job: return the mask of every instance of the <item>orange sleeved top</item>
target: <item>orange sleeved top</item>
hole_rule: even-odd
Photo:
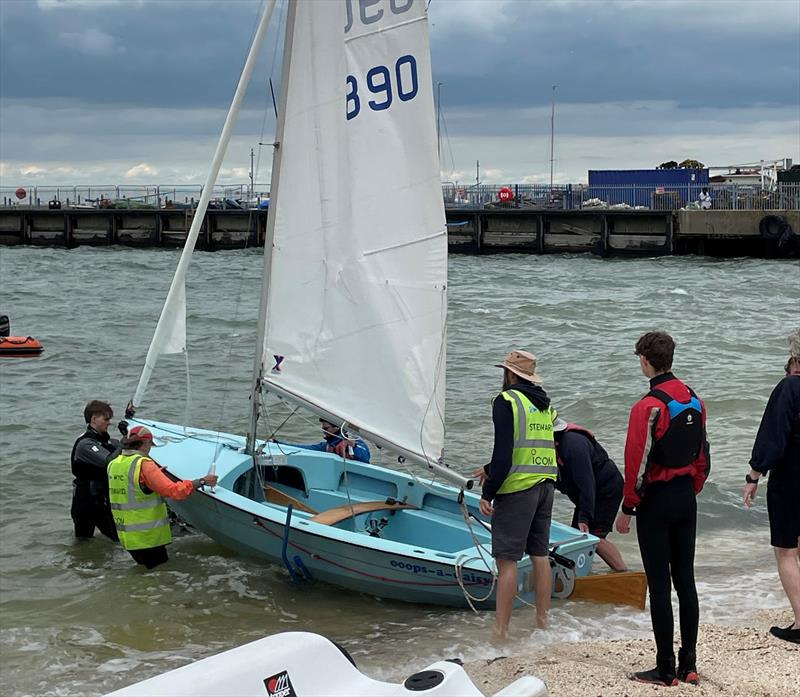
[[[168,498],[176,500],[182,500],[187,498],[194,492],[194,486],[192,480],[180,480],[175,482],[165,475],[160,466],[153,460],[145,457],[141,465],[139,482],[146,487],[164,498]]]

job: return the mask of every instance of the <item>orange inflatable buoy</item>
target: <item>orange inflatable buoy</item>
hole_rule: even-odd
[[[42,353],[44,349],[40,341],[32,337],[8,336],[6,337],[0,337],[0,357],[19,357],[36,356]]]

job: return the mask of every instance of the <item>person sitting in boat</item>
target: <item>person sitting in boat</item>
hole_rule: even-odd
[[[627,567],[618,548],[606,539],[613,526],[623,495],[624,480],[616,465],[590,431],[582,427],[557,418],[554,424],[554,436],[557,454],[558,474],[556,489],[567,496],[575,506],[571,526],[601,538],[597,548],[598,554],[613,571],[627,571]]]
[[[107,430],[113,417],[113,411],[109,403],[98,400],[90,400],[84,409],[84,415],[86,430],[74,443],[70,457],[72,473],[74,477],[71,511],[75,536],[80,539],[91,539],[96,527],[103,535],[115,541],[119,540],[115,528],[108,497],[108,482],[106,474],[107,463],[121,450],[119,442],[111,438]]]
[[[151,569],[167,561],[168,556],[166,547],[172,540],[167,508],[164,499],[183,500],[202,487],[216,485],[218,477],[210,472],[200,479],[175,481],[169,477],[155,460],[148,456],[153,446],[152,432],[144,426],[133,426],[122,440],[123,451],[109,463],[107,473],[111,506],[120,542],[137,563]]]
[[[323,432],[324,440],[314,444],[293,444],[285,443],[272,439],[277,443],[299,448],[334,453],[345,459],[353,460],[366,463],[370,463],[371,453],[365,441],[359,437],[353,437],[352,434],[343,433],[340,427],[320,417],[320,424]]]

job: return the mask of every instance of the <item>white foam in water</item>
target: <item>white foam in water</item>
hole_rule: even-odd
[[[681,295],[689,295],[689,293],[685,290],[681,288],[676,288],[669,291],[670,294]]]

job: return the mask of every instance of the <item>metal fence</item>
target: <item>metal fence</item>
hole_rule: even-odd
[[[202,194],[203,185],[91,185],[69,186],[35,186],[0,187],[0,198],[3,206],[92,208],[127,207],[139,208],[194,207]],[[252,186],[248,184],[215,186],[211,198],[214,207],[255,207],[269,199],[269,185],[259,184]],[[58,206],[50,204],[58,201]]]
[[[770,189],[754,185],[730,184],[652,186],[648,185],[616,185],[604,186],[525,184],[465,186],[449,182],[441,185],[444,202],[447,208],[517,208],[550,210],[615,209],[672,210],[707,207],[700,202],[703,189],[707,187],[712,210],[763,209],[800,210],[800,183],[780,183]],[[137,208],[194,207],[201,196],[203,187],[199,185],[167,185],[145,186],[115,185],[37,186],[0,187],[0,200],[3,207]],[[267,205],[269,185],[247,183],[238,185],[221,185],[214,187],[211,208],[249,208]]]
[[[792,210],[800,209],[800,183],[781,183],[770,189],[752,185],[732,184],[712,184],[708,185],[686,184],[666,186],[640,185],[609,185],[605,186],[567,185],[554,186],[529,184],[460,186],[453,183],[446,183],[441,186],[446,207],[509,208],[528,208],[553,210],[612,209],[675,210],[686,208],[709,208],[713,210],[775,209]],[[706,188],[710,199],[704,206],[701,196]]]

